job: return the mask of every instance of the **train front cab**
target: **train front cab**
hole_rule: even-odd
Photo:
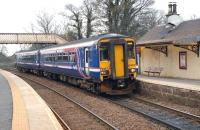
[[[130,38],[115,38],[111,39],[104,39],[100,40],[98,45],[99,51],[100,57],[99,55],[100,71],[100,79],[101,83],[100,87],[102,93],[106,93],[110,95],[122,95],[131,93],[134,88],[134,86],[133,86],[136,76],[136,72],[135,47],[134,40]]]

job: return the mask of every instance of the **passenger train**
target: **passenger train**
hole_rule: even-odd
[[[39,50],[29,51],[20,52],[16,53],[16,66],[18,70],[25,72],[31,72],[52,78],[53,79],[58,79],[62,81],[70,83],[92,91],[96,93],[105,93],[111,95],[120,95],[127,94],[131,93],[134,88],[133,84],[136,78],[136,71],[135,48],[135,44],[134,39],[129,37],[117,34],[104,34],[86,39],[70,42],[63,45],[57,45],[49,47],[44,48]]]

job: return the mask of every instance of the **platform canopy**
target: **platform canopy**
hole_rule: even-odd
[[[142,37],[137,41],[137,45],[140,46],[159,45],[164,44],[183,45],[192,45],[195,43],[196,43],[200,42],[200,19],[195,19],[197,20],[191,20],[182,22],[180,25],[176,26],[175,26],[168,24],[157,26],[156,26],[150,30]]]
[[[197,20],[190,20],[180,23],[180,25],[176,26],[168,24],[163,25],[159,26],[156,26],[149,31],[139,40],[136,43],[138,47],[146,47],[155,50],[159,51],[167,55],[168,51],[167,50],[167,46],[169,45],[173,45],[177,47],[183,48],[189,50],[193,52],[199,56],[200,52],[200,19],[195,19]]]
[[[63,44],[67,42],[66,40],[59,36],[55,34],[51,34],[37,33],[0,33],[0,44]]]

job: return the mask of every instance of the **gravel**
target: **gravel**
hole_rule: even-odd
[[[39,94],[51,107],[55,110],[68,125],[71,129],[78,130],[94,130],[92,129],[99,130],[108,130],[110,127],[107,126],[97,119],[92,115],[87,112],[75,104],[70,101],[69,101],[52,91],[48,89],[46,89],[39,85],[30,81],[27,81]]]
[[[57,90],[70,97],[74,97],[72,98],[77,101],[96,114],[106,120],[113,125],[121,130],[129,130],[127,129],[136,130],[164,130],[169,129],[161,125],[156,123],[149,119],[128,110],[127,109],[113,103],[112,103],[105,99],[77,88],[73,87],[70,85],[61,83],[51,80],[42,77],[38,77],[31,75],[27,74],[23,74],[29,77],[33,77],[38,81],[40,81],[40,83],[45,84],[52,88]],[[63,107],[67,109],[71,106],[66,106],[61,103],[61,104],[57,105],[63,108]],[[49,98],[55,101],[54,97],[46,97],[49,101]],[[66,118],[71,115],[66,114]],[[82,129],[86,126],[83,126],[83,127],[79,129]],[[36,90],[34,85],[33,87],[36,91],[37,89]],[[73,119],[68,119],[71,120],[75,120]],[[47,92],[42,92],[45,93]]]
[[[195,115],[199,115],[200,117],[200,108],[198,107],[191,107],[183,105],[172,103],[174,102],[164,101],[166,100],[161,100],[158,98],[148,97],[146,96],[136,95],[136,97],[139,97],[152,102],[165,106],[179,110],[183,111],[184,112],[190,113]]]

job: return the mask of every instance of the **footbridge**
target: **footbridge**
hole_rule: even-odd
[[[51,34],[37,33],[0,33],[0,44],[63,44],[67,42],[66,40],[59,36],[55,34]]]

